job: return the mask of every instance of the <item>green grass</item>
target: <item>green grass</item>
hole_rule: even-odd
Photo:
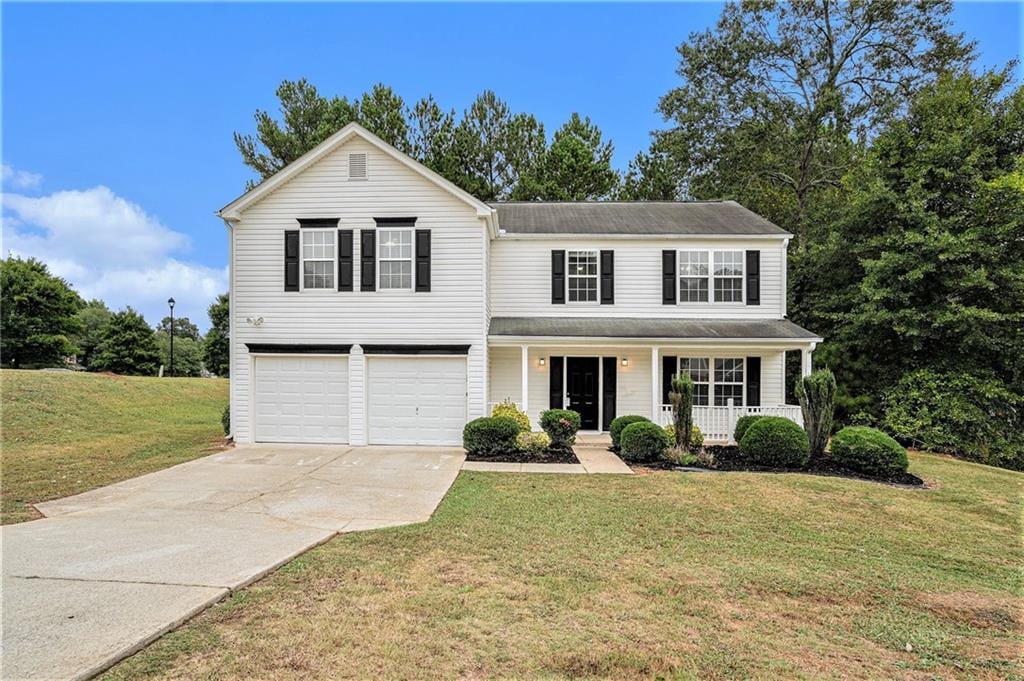
[[[75,494],[202,456],[218,446],[224,436],[219,417],[228,400],[226,379],[206,379],[129,377],[76,373],[0,370],[0,446],[2,450],[2,520],[4,524],[33,519],[39,515],[29,504]]]
[[[341,536],[295,560],[261,582],[239,592],[107,673],[107,679],[164,678],[667,678],[1013,678],[1021,649],[1022,474],[930,455],[913,454],[910,469],[933,485],[927,490],[902,489],[863,481],[790,474],[656,472],[633,477],[462,473],[432,519],[426,524]]]

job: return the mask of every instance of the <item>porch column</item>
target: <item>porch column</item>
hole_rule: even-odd
[[[817,344],[811,343],[801,351],[802,369],[801,373],[802,377],[809,376],[812,372],[812,354]]]
[[[521,411],[528,413],[528,383],[529,375],[528,346],[523,344],[521,347],[521,402],[520,407]]]
[[[651,420],[656,423],[660,423],[661,394],[660,385],[660,346],[654,346],[651,350],[651,374],[652,404]]]

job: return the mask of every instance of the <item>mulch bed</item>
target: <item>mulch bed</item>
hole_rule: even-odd
[[[564,450],[550,449],[542,454],[536,454],[525,452],[516,452],[498,456],[484,456],[467,454],[466,461],[513,463],[567,463],[576,464],[580,463],[572,449]]]
[[[799,472],[817,475],[865,480],[900,486],[923,488],[927,486],[921,478],[906,472],[889,477],[872,477],[843,467],[827,457],[819,461],[813,462],[803,469],[787,469],[758,466],[749,461],[737,446],[709,445],[704,450],[713,456],[713,463],[709,466],[696,463],[685,468],[727,472]],[[679,469],[678,465],[668,462],[644,464],[645,467],[656,469]]]

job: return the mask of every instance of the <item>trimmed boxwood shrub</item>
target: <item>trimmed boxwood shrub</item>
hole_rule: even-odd
[[[764,417],[761,415],[745,415],[738,418],[734,431],[734,441],[738,443],[741,441],[748,428],[759,419]]]
[[[627,425],[622,431],[620,438],[620,450],[622,458],[629,462],[648,462],[660,460],[673,442],[663,428],[649,421],[639,421]]]
[[[519,425],[514,419],[506,417],[481,417],[467,423],[463,432],[463,446],[468,454],[485,457],[492,456],[502,456],[517,452],[517,436],[520,432]]]
[[[640,422],[650,422],[650,419],[640,415],[623,415],[614,419],[610,425],[609,430],[613,450],[619,451],[620,439],[622,431],[625,427],[633,423]]]
[[[562,409],[550,409],[543,412],[540,417],[540,425],[550,438],[552,449],[565,450],[571,448],[581,424],[580,414],[574,411]]]
[[[763,416],[747,428],[740,443],[741,449],[753,464],[774,468],[800,468],[807,464],[810,452],[809,436],[803,429],[791,420],[781,417]]]
[[[832,438],[831,447],[832,458],[843,467],[868,475],[880,477],[889,477],[906,471],[908,464],[906,450],[894,439],[880,430],[864,426],[851,426],[842,429]]]

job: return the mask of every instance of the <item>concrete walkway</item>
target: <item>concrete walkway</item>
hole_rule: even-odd
[[[532,473],[604,474],[615,474],[632,475],[633,471],[617,456],[609,449],[610,441],[605,435],[579,436],[573,449],[580,463],[576,464],[558,463],[517,463],[466,461],[463,465],[463,470],[499,472]]]
[[[88,679],[235,590],[246,586],[296,556],[340,533],[427,521],[453,482],[464,460],[462,449],[256,445],[242,447],[75,496],[36,505],[46,518],[0,528],[2,556],[2,628],[0,632],[0,679]]]

